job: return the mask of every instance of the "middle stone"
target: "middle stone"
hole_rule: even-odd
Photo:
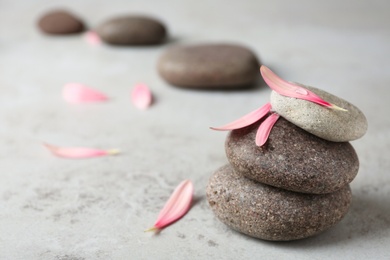
[[[352,181],[355,177],[359,168],[359,163],[357,155],[351,144],[347,142],[335,142],[327,141],[311,134],[280,117],[272,129],[267,142],[264,146],[260,147],[256,146],[255,141],[256,132],[262,120],[250,126],[230,132],[226,140],[225,146],[227,157],[230,163],[236,171],[244,176],[259,182],[284,189],[303,193],[322,194],[333,192],[340,189]]]

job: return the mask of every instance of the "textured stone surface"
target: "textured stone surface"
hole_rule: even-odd
[[[321,194],[336,191],[352,181],[358,172],[359,164],[357,154],[349,142],[331,142],[317,137],[292,124],[283,118],[279,118],[272,130],[266,144],[261,147],[256,146],[255,141],[255,137],[259,122],[251,126],[241,129],[232,131],[228,136],[226,140],[226,153],[229,160],[232,165],[238,172],[247,177],[260,182],[285,189],[299,192]]]
[[[127,15],[129,16],[124,16],[113,18],[105,22],[98,27],[96,31],[104,42],[115,45],[149,45],[162,43],[166,37],[167,31],[163,23],[156,19],[151,17],[136,15]]]
[[[73,34],[83,32],[85,27],[82,20],[71,13],[65,10],[54,10],[49,12],[48,12],[41,17],[38,21],[38,27],[44,32],[48,34]]]
[[[240,232],[257,238],[280,241],[300,239],[315,235],[331,227],[340,221],[348,211],[352,196],[349,185],[345,186],[336,192],[323,195],[316,195],[297,193],[276,188],[255,182],[246,178],[235,172],[231,166],[224,166],[217,170],[214,175],[210,178],[206,193],[210,205],[217,218],[230,227]]]
[[[158,62],[158,70],[160,74],[165,80],[174,85],[185,87],[223,87],[221,88],[247,86],[255,82],[259,76],[259,62],[254,53],[248,49],[242,46],[229,44],[199,44],[201,45],[178,46],[168,49],[160,58]]]
[[[351,141],[361,137],[367,132],[367,121],[365,116],[357,107],[346,101],[338,97],[316,88],[302,85],[304,87],[310,90],[328,102],[335,104],[349,111],[341,111],[327,108],[309,101],[288,97],[280,95],[273,90],[271,94],[271,102],[273,110],[274,110],[289,121],[315,135],[330,141],[340,142]]]

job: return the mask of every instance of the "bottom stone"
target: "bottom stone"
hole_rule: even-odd
[[[266,240],[281,241],[295,240],[312,236],[317,234],[331,227],[340,221],[347,213],[351,202],[352,196],[349,184],[336,192],[320,195],[306,194],[293,192],[277,188],[256,182],[237,174],[230,165],[226,165],[217,170],[210,179],[206,192],[209,204],[218,219],[233,229],[248,235],[254,237]]]

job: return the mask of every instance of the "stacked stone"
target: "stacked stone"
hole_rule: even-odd
[[[300,239],[315,235],[335,225],[346,215],[351,202],[352,196],[349,184],[356,176],[359,166],[357,154],[349,141],[357,139],[364,135],[367,129],[367,122],[365,116],[358,108],[344,100],[318,89],[304,86],[325,100],[348,110],[344,111],[329,109],[308,101],[284,96],[272,91],[271,98],[272,110],[281,116],[272,129],[269,138],[264,146],[258,147],[255,142],[256,131],[263,120],[247,127],[231,131],[228,136],[225,145],[227,157],[230,164],[219,168],[210,179],[207,189],[207,198],[212,209],[219,220],[235,230],[254,237],[267,240],[282,241]]]

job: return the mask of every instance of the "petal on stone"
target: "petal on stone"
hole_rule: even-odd
[[[232,122],[220,127],[210,127],[211,129],[221,131],[226,131],[238,129],[248,126],[256,122],[268,114],[271,108],[271,104],[270,103],[266,103],[265,105],[259,108],[240,118]]]
[[[257,146],[261,146],[265,144],[268,139],[270,133],[274,125],[279,118],[280,117],[279,114],[273,113],[263,121],[259,127],[257,132],[256,135],[256,144]]]
[[[77,103],[96,102],[100,102],[108,100],[108,97],[104,94],[85,85],[78,83],[69,83],[64,86],[62,94],[64,100],[70,103]]]
[[[310,101],[326,107],[338,110],[347,111],[342,108],[328,102],[324,100],[314,93],[307,89],[301,86],[284,80],[271,71],[268,67],[262,65],[260,69],[261,74],[263,78],[269,87],[281,95]]]
[[[185,180],[178,185],[163,208],[160,212],[154,226],[144,231],[153,231],[160,230],[165,227],[171,224],[186,214],[190,208],[192,201],[194,190],[193,183],[189,180]]]
[[[144,110],[148,108],[152,103],[153,99],[153,96],[150,90],[146,84],[137,84],[133,89],[131,93],[131,100],[135,107],[139,109]]]
[[[89,158],[96,157],[111,155],[119,154],[119,150],[115,149],[105,150],[96,149],[83,147],[60,147],[45,143],[44,142],[44,146],[51,152],[55,155],[59,157],[75,159]]]

